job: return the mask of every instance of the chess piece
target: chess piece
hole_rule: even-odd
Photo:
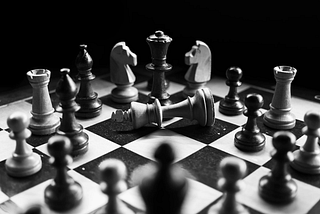
[[[28,72],[27,73],[28,80],[31,85],[33,89],[32,106],[32,110],[31,112],[32,116],[30,120],[29,128],[32,133],[36,135],[48,135],[56,132],[56,130],[60,124],[60,118],[54,113],[54,109],[52,105],[51,100],[48,89],[48,85],[50,80],[51,72],[46,69],[35,69]]]
[[[136,79],[134,74],[129,66],[130,65],[137,66],[137,56],[130,50],[128,46],[126,46],[125,42],[119,42],[111,49],[110,60],[110,74],[111,80],[117,87],[113,89],[111,93],[111,97],[114,102],[123,103],[129,103],[133,101],[138,101],[138,91],[133,85]]]
[[[80,109],[74,113],[77,118],[91,118],[96,117],[100,115],[102,109],[102,105],[101,101],[98,97],[98,94],[92,89],[91,81],[95,79],[95,75],[91,72],[93,63],[93,61],[86,49],[88,45],[82,44],[80,46],[80,50],[76,58],[75,63],[78,70],[78,78],[80,81],[80,86],[79,91],[76,97],[76,101],[80,107]]]
[[[45,214],[49,213],[49,210],[47,208],[40,204],[34,204],[30,206],[29,207],[22,211],[20,211],[16,214]]]
[[[320,113],[315,111],[308,111],[304,117],[304,121],[306,125],[302,130],[302,133],[306,135],[307,139],[304,145],[300,147],[300,149],[293,152],[294,156],[294,160],[290,164],[293,168],[303,173],[310,174],[320,174],[320,147],[318,143],[318,139],[320,138]]]
[[[82,186],[71,177],[67,172],[67,165],[71,163],[72,159],[70,153],[72,150],[72,145],[70,141],[67,137],[55,135],[50,138],[47,145],[48,151],[51,156],[49,160],[51,165],[56,169],[56,174],[52,182],[45,189],[44,194],[45,202],[50,209],[57,211],[65,211],[70,209],[76,206],[81,202],[83,195]]]
[[[191,50],[185,54],[185,63],[190,66],[186,74],[185,75],[185,80],[187,81],[187,85],[184,89],[183,92],[183,96],[185,97],[194,95],[196,90],[205,87],[205,84],[210,80],[211,76],[211,53],[210,49],[207,44],[201,41],[197,40],[195,45],[193,45]]]
[[[56,134],[68,137],[71,141],[72,145],[72,156],[76,156],[87,152],[88,148],[88,136],[84,131],[83,133],[83,128],[81,124],[79,124],[75,118],[75,112],[80,108],[75,101],[75,98],[77,93],[77,89],[76,85],[69,75],[70,70],[66,68],[62,68],[60,72],[61,72],[61,77],[57,85],[56,89],[56,93],[60,101],[59,108],[58,106],[57,111],[62,113],[62,118],[60,127],[58,129]]]
[[[227,78],[226,85],[230,86],[228,94],[226,95],[224,99],[220,100],[219,109],[219,111],[223,114],[232,116],[233,115],[239,115],[243,113],[244,109],[244,105],[242,101],[240,99],[237,92],[237,87],[241,86],[242,83],[240,82],[241,76],[242,78],[243,73],[241,69],[237,67],[230,67],[226,72],[226,76]]]
[[[218,184],[219,188],[224,192],[223,197],[214,205],[208,210],[208,214],[217,214],[215,213],[224,214],[249,214],[248,210],[244,208],[241,204],[236,201],[236,196],[237,192],[241,191],[242,186],[243,184],[241,179],[245,176],[247,168],[246,164],[243,160],[233,157],[225,157],[220,163],[220,167],[222,178],[219,179]]]
[[[247,109],[246,110],[245,109],[243,114],[247,117],[248,117],[247,122],[242,130],[236,133],[235,136],[234,142],[236,147],[241,150],[251,152],[255,152],[259,151],[263,149],[265,145],[265,136],[261,133],[259,128],[257,125],[257,117],[261,116],[263,114],[260,110],[264,103],[263,98],[261,95],[253,93],[254,94],[248,94],[245,99],[245,105]]]
[[[7,118],[7,122],[8,126],[11,130],[9,137],[16,141],[16,146],[15,150],[12,155],[12,157],[8,158],[5,163],[6,170],[9,175],[15,177],[23,177],[27,176],[32,175],[40,171],[42,167],[42,162],[41,157],[37,154],[33,152],[31,148],[27,146],[26,139],[31,136],[31,131],[27,128],[30,121],[26,114],[19,112],[14,112]]]
[[[153,103],[157,98],[161,105],[169,105],[172,103],[170,99],[170,95],[166,92],[165,81],[165,72],[172,70],[172,65],[167,63],[166,62],[166,57],[168,48],[172,40],[173,39],[166,35],[161,31],[156,31],[155,34],[149,36],[146,40],[149,46],[151,53],[152,63],[146,64],[146,69],[153,72],[153,81],[151,93],[149,95],[149,103]]]
[[[155,123],[161,128],[163,118],[182,117],[198,121],[199,125],[204,126],[213,126],[215,121],[214,104],[213,96],[208,88],[203,88],[197,90],[195,94],[192,98],[188,97],[188,98],[178,103],[173,104],[168,106],[161,106],[161,105],[157,98],[154,103],[150,104],[145,104],[137,102],[132,102],[129,110],[127,111],[118,110],[112,113],[111,119],[117,122],[129,121],[133,123],[133,128],[137,129],[147,124]]]
[[[296,122],[295,115],[289,111],[291,111],[291,84],[297,72],[295,68],[288,66],[278,66],[274,68],[274,74],[276,81],[276,86],[270,106],[270,108],[264,115],[263,121],[266,126],[276,129],[285,130],[294,128]]]
[[[100,210],[94,213],[99,214],[134,214],[134,212],[127,207],[118,197],[118,194],[126,190],[127,189],[127,185],[125,180],[127,175],[127,170],[125,164],[121,161],[117,159],[111,159],[111,158],[102,162],[99,166],[101,181],[100,185],[102,192],[108,196],[108,201],[107,205]]]
[[[162,143],[156,150],[154,156],[157,162],[156,167],[155,173],[149,174],[143,178],[139,187],[140,192],[146,206],[146,214],[180,214],[182,205],[188,190],[188,184],[184,173],[181,169],[171,163],[174,161],[175,155],[171,146],[166,143]]]
[[[288,163],[293,161],[293,156],[292,151],[295,145],[296,138],[295,135],[288,131],[279,131],[274,134],[272,141],[273,145],[275,149],[271,152],[272,160],[276,163],[272,169],[269,173],[261,178],[259,182],[259,195],[265,200],[271,203],[278,204],[284,204],[292,202],[295,198],[297,191],[297,186],[295,182],[292,178],[287,169]]]

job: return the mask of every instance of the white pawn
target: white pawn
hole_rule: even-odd
[[[114,159],[110,158],[102,162],[99,166],[101,182],[100,183],[101,191],[107,195],[108,195],[108,201],[107,205],[97,212],[97,214],[101,213],[106,214],[134,214],[134,212],[127,207],[118,197],[118,193],[119,194],[127,189],[127,185],[125,180],[127,175],[127,169],[124,163],[118,159]]]
[[[111,93],[111,97],[114,102],[123,103],[129,103],[133,101],[138,101],[138,91],[133,85],[136,79],[134,74],[129,66],[130,65],[137,66],[137,55],[130,51],[129,46],[126,46],[125,42],[118,42],[112,49],[110,55],[110,74],[111,80],[117,87],[113,89]]]
[[[236,194],[241,190],[242,184],[242,179],[246,172],[247,168],[245,163],[243,160],[233,157],[225,157],[220,163],[220,169],[223,177],[219,179],[218,184],[219,188],[224,192],[223,197],[214,205],[208,210],[208,214],[217,214],[215,213],[224,214],[249,214],[248,210],[244,208],[241,204],[236,201]]]
[[[188,84],[184,89],[183,92],[183,96],[185,97],[194,95],[196,90],[204,87],[206,83],[210,80],[211,76],[211,53],[210,49],[207,44],[201,41],[197,40],[195,45],[193,45],[191,50],[185,54],[185,63],[190,66],[186,74],[185,73],[185,78]]]
[[[303,173],[310,174],[320,174],[320,147],[318,142],[320,135],[320,113],[313,111],[308,111],[304,117],[304,121],[306,125],[302,130],[302,133],[308,137],[304,145],[300,147],[300,149],[293,152],[294,156],[294,161],[290,163],[293,168]]]
[[[7,123],[11,131],[9,135],[10,138],[16,141],[16,147],[13,153],[12,157],[8,158],[5,163],[6,170],[9,175],[16,177],[23,177],[31,175],[36,173],[40,170],[42,166],[42,162],[41,157],[37,154],[33,152],[31,148],[27,146],[26,139],[31,136],[31,131],[27,127],[29,126],[30,120],[27,115],[21,112],[15,112],[10,115],[7,119]]]

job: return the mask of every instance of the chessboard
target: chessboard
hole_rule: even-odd
[[[276,130],[266,127],[261,116],[256,120],[261,131],[266,137],[266,145],[262,151],[250,153],[238,150],[234,145],[234,139],[235,133],[241,130],[247,119],[244,115],[228,116],[221,114],[218,110],[220,100],[224,98],[228,92],[229,88],[225,83],[227,79],[213,75],[211,79],[206,85],[211,91],[214,98],[215,122],[213,126],[205,127],[201,126],[195,121],[183,118],[175,117],[164,121],[160,129],[157,125],[151,124],[134,130],[130,122],[119,123],[111,120],[111,114],[117,109],[130,109],[130,104],[123,104],[115,103],[111,98],[111,91],[115,86],[110,80],[110,75],[106,72],[100,72],[92,82],[92,86],[102,103],[101,115],[91,119],[77,119],[89,137],[89,149],[85,154],[75,157],[72,163],[68,165],[68,174],[83,186],[83,198],[81,203],[73,209],[62,213],[83,214],[93,214],[108,204],[108,197],[100,190],[99,164],[112,157],[123,161],[128,171],[126,181],[129,189],[119,194],[119,198],[131,209],[135,212],[144,212],[145,206],[137,185],[137,181],[142,168],[156,161],[154,157],[154,151],[161,143],[166,142],[172,146],[175,154],[174,164],[180,167],[186,172],[189,189],[186,196],[181,213],[186,214],[202,214],[207,213],[210,207],[218,202],[223,193],[218,187],[218,181],[220,177],[219,164],[225,157],[233,156],[244,160],[247,166],[247,171],[243,179],[244,185],[238,195],[237,200],[247,208],[250,213],[320,213],[320,175],[308,175],[300,173],[289,167],[288,169],[298,186],[297,196],[294,201],[286,205],[273,205],[260,198],[258,192],[258,180],[271,170],[274,164],[269,153],[274,149],[271,140]],[[28,146],[42,157],[42,168],[38,173],[24,178],[16,178],[8,175],[5,168],[5,161],[10,157],[15,148],[15,141],[9,138],[10,129],[7,124],[7,117],[14,112],[23,112],[31,116],[32,100],[31,85],[28,90],[21,91],[20,95],[7,96],[1,103],[0,112],[0,213],[12,213],[18,209],[25,209],[36,203],[46,207],[44,200],[44,190],[50,183],[55,175],[55,170],[49,163],[49,155],[47,147],[48,140],[53,134],[46,136],[31,135],[27,140]],[[292,91],[292,112],[296,117],[296,126],[290,130],[297,138],[295,150],[304,144],[306,139],[301,130],[305,126],[303,118],[307,110],[319,110],[320,104],[313,96],[301,96]],[[264,87],[244,82],[237,90],[242,101],[248,93],[257,93],[263,96],[264,104],[261,111],[266,112],[272,99],[274,87]],[[167,90],[173,103],[183,100],[182,91],[186,84],[183,77],[185,69],[167,76],[169,86]],[[138,102],[146,103],[150,92],[147,86],[150,75],[142,75],[147,72],[143,67],[132,68],[136,76],[135,86],[139,92]],[[55,83],[53,79],[50,83],[50,96],[54,108],[58,105],[59,101],[55,92]],[[79,87],[79,82],[74,77],[75,82]],[[51,210],[48,213],[59,213]],[[61,113],[54,112],[59,116],[61,117]]]

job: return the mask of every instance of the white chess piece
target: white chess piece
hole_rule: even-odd
[[[136,79],[136,78],[129,65],[137,66],[137,56],[130,50],[128,46],[126,46],[125,42],[119,42],[111,49],[110,60],[110,74],[111,80],[117,87],[112,90],[111,94],[113,102],[124,103],[129,103],[133,101],[138,101],[138,91],[133,85]]]
[[[201,41],[197,40],[196,45],[192,46],[191,50],[185,54],[185,63],[190,66],[188,70],[185,75],[185,78],[188,84],[183,91],[183,94],[185,97],[194,95],[196,90],[204,87],[206,83],[210,80],[211,76],[211,53],[210,49],[207,44]]]

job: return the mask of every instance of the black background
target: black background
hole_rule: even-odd
[[[312,89],[320,90],[319,80],[320,68],[318,64],[320,60],[320,18],[319,7],[299,1],[287,3],[271,3],[267,1],[262,3],[243,3],[243,1],[221,1],[217,2],[205,0],[187,1],[171,1],[114,1],[97,4],[85,2],[76,5],[52,3],[44,5],[19,5],[19,9],[13,6],[7,9],[11,11],[5,19],[11,22],[5,22],[2,27],[4,36],[3,43],[8,48],[3,50],[5,56],[2,60],[3,69],[1,83],[2,88],[15,87],[25,83],[26,78],[25,73],[33,68],[45,68],[57,70],[63,67],[69,67],[76,74],[74,61],[78,51],[78,46],[83,43],[88,45],[88,50],[94,62],[94,68],[108,68],[110,50],[117,42],[124,41],[138,57],[138,65],[143,66],[151,61],[149,48],[145,39],[157,30],[161,30],[173,39],[168,51],[167,62],[174,66],[184,66],[184,55],[195,44],[195,40],[200,40],[208,44],[212,53],[212,74],[224,76],[227,68],[231,66],[238,66],[244,71],[243,80],[274,81],[273,68],[279,65],[289,65],[295,67],[298,72],[293,84]]]

